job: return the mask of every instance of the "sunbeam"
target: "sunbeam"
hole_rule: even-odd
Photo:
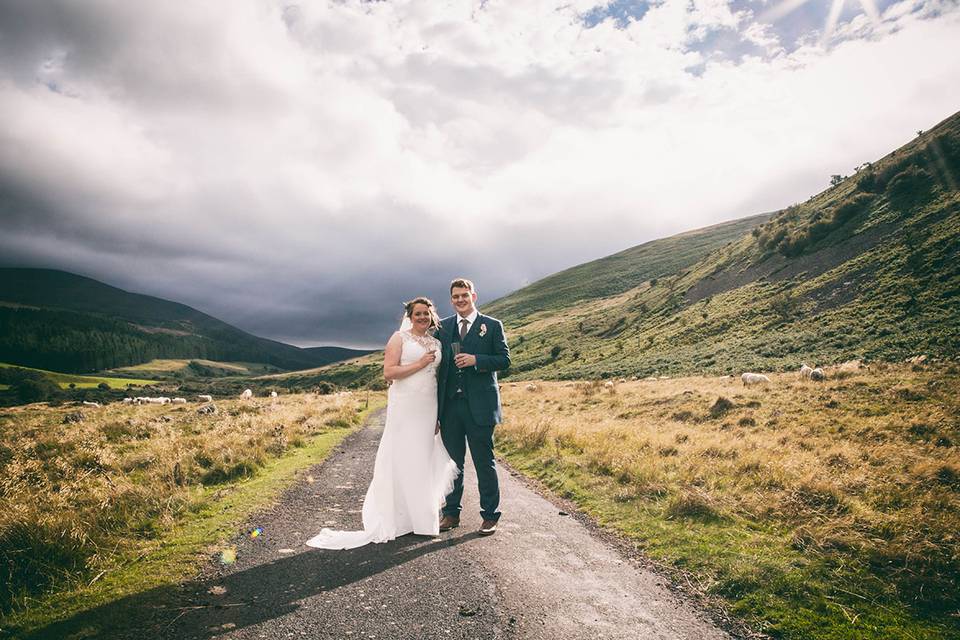
[[[761,13],[758,17],[759,21],[770,22],[776,22],[807,3],[810,0],[785,0]],[[827,46],[832,36],[835,31],[844,7],[844,0],[832,0],[831,5],[820,41],[821,46]],[[882,20],[875,0],[858,0],[863,11],[876,25]]]
[[[832,0],[830,11],[828,15],[823,33],[821,39],[821,46],[825,47],[828,45],[829,41],[832,36],[844,6],[844,0]]]

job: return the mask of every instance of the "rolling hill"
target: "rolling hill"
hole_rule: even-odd
[[[558,379],[738,373],[748,369],[781,370],[797,368],[801,363],[828,364],[854,359],[899,360],[921,353],[934,357],[958,357],[960,346],[960,114],[955,114],[880,160],[863,164],[850,176],[837,176],[836,184],[805,201],[772,214],[759,215],[658,240],[554,274],[484,306],[483,311],[504,320],[513,352],[510,377]],[[315,377],[356,387],[379,377],[379,362],[369,357],[335,364],[312,373]]]
[[[306,369],[366,353],[333,347],[301,348],[254,336],[186,305],[150,296],[133,293],[75,274],[49,269],[0,268],[0,361],[32,367],[70,373],[82,373],[137,365],[157,359],[200,359],[214,361],[260,363],[283,369]]]
[[[669,274],[639,282],[610,295],[595,289],[572,306],[564,295],[555,300],[540,292],[551,287],[564,292],[578,282],[587,283],[615,279],[610,258],[588,263],[534,284],[486,307],[489,312],[501,311],[512,341],[514,360],[511,376],[561,378],[737,373],[747,369],[778,370],[797,368],[801,362],[824,364],[854,359],[899,360],[919,353],[954,358],[960,351],[960,114],[956,114],[877,162],[864,164],[851,176],[839,178],[834,186],[802,203],[786,208],[736,240]],[[530,289],[542,300],[535,310],[522,311],[511,300],[531,299]]]

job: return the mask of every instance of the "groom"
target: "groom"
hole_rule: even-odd
[[[471,280],[459,278],[452,281],[450,288],[451,300],[456,314],[442,320],[437,336],[441,340],[443,353],[438,388],[438,413],[442,440],[451,458],[455,461],[460,472],[442,510],[440,531],[446,531],[459,526],[463,485],[463,471],[467,443],[477,472],[482,521],[479,535],[490,535],[495,533],[499,516],[499,487],[493,451],[493,428],[501,419],[501,405],[496,372],[510,366],[509,350],[501,322],[491,317],[480,314],[476,308],[477,294]],[[459,355],[453,355],[458,347]]]

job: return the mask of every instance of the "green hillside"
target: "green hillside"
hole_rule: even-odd
[[[666,238],[651,241],[601,259],[576,266],[554,274],[484,306],[484,312],[499,318],[507,318],[515,324],[540,311],[571,306],[578,302],[616,295],[629,290],[649,280],[672,274],[697,262],[707,254],[738,239],[770,218],[772,214],[761,214],[682,233]]]
[[[736,241],[671,274],[639,283],[616,294],[569,304],[569,292],[577,284],[615,279],[616,265],[609,257],[554,275],[489,306],[488,311],[500,310],[511,337],[514,359],[511,376],[557,378],[669,375],[684,373],[737,373],[747,369],[776,370],[797,368],[801,361],[822,364],[858,358],[897,360],[919,353],[945,357],[957,356],[960,339],[960,113],[877,162],[865,166],[826,191],[780,212]],[[539,300],[535,305],[510,304],[511,300]],[[555,300],[548,295],[551,287],[561,292]],[[648,252],[644,260],[660,258]]]
[[[157,359],[198,359],[215,361],[260,363],[282,369],[306,369],[364,353],[333,347],[320,347],[305,349],[254,336],[188,306],[155,297],[131,293],[79,275],[47,269],[0,268],[0,360],[37,368],[73,373],[85,373],[142,364]]]

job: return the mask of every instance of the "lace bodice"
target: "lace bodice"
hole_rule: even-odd
[[[399,334],[402,339],[402,347],[400,359],[400,365],[409,365],[419,360],[428,351],[436,351],[436,359],[429,365],[405,378],[398,380],[391,386],[391,390],[404,391],[424,391],[430,393],[436,393],[437,377],[436,373],[441,361],[442,356],[440,341],[430,335],[419,336],[408,330],[399,330]]]

